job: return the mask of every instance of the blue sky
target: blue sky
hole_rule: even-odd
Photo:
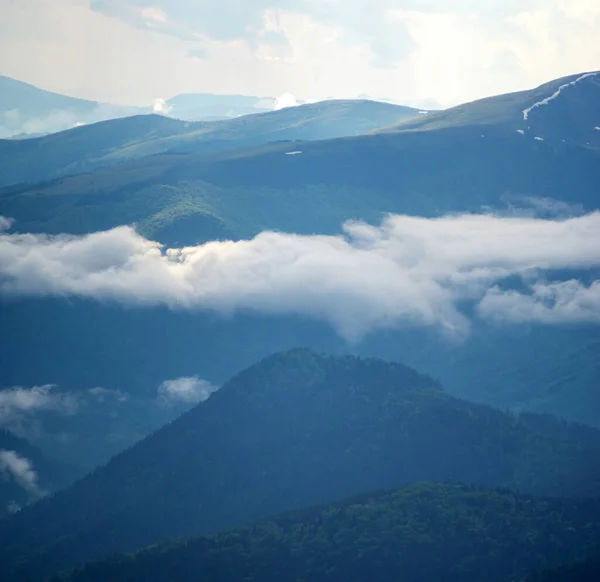
[[[0,0],[0,73],[62,93],[116,103],[145,104],[183,92],[227,92],[274,96],[290,92],[299,98],[352,97],[364,94],[422,107],[448,106],[488,95],[531,87],[556,77],[600,68],[600,2],[596,0],[289,0],[13,0]]]

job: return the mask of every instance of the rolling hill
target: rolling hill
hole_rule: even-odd
[[[580,438],[578,431],[538,431],[515,416],[447,396],[437,383],[401,365],[351,357],[329,357],[300,349],[270,356],[232,379],[208,400],[115,458],[70,488],[0,523],[0,572],[7,581],[13,575],[25,576],[18,565],[28,559],[27,573],[45,573],[117,551],[129,551],[167,538],[214,532],[293,509],[298,509],[371,490],[393,488],[420,481],[454,480],[496,487],[510,487],[533,494],[597,496],[600,491],[599,445]]]
[[[212,224],[217,223],[232,238],[248,238],[267,228],[300,233],[337,233],[342,222],[355,217],[378,223],[385,212],[434,216],[449,212],[507,208],[505,200],[551,199],[581,209],[598,209],[597,186],[600,182],[599,154],[583,147],[522,140],[515,132],[482,138],[479,129],[460,129],[367,136],[298,144],[276,143],[248,150],[207,154],[166,154],[149,156],[86,174],[70,176],[34,185],[18,185],[0,190],[0,214],[15,218],[20,231],[81,234],[136,222],[142,234],[170,245],[188,245],[216,238]]]
[[[514,494],[508,491],[487,490],[455,484],[418,484],[399,491],[365,495],[327,506],[297,512],[211,536],[152,547],[132,555],[111,557],[79,568],[74,572],[54,579],[69,582],[155,582],[167,580],[185,581],[208,579],[215,581],[246,580],[273,580],[325,582],[361,582],[367,579],[376,582],[407,580],[414,582],[510,582],[521,579],[528,571],[557,565],[597,553],[600,549],[600,524],[594,519],[600,512],[598,501],[536,499]],[[532,578],[536,581],[591,582],[594,578],[560,576],[560,569],[556,574]],[[565,571],[575,576],[587,569],[575,567]]]
[[[236,149],[278,141],[317,140],[356,135],[397,121],[411,118],[419,114],[415,109],[371,101],[354,100],[350,101],[339,100],[316,103],[219,121],[190,123],[159,115],[135,116],[130,118],[110,120],[28,140],[0,140],[0,185],[46,180],[60,176],[85,172],[130,160],[172,151],[177,153],[208,152]]]
[[[80,124],[87,124],[129,116],[150,114],[155,110],[155,106],[126,106],[104,103],[71,97],[48,91],[12,78],[0,75],[0,138],[52,133],[65,130]],[[270,98],[263,98],[240,95],[224,95],[200,93],[178,95],[166,101],[160,100],[156,109],[187,121],[225,119],[274,109],[277,100]]]
[[[545,140],[582,145],[598,150],[600,146],[600,107],[597,97],[600,90],[600,72],[587,72],[555,80],[531,90],[491,97],[466,104],[379,130],[383,132],[426,131],[471,126],[480,127],[484,132],[486,127],[502,128],[507,131],[518,132],[524,139]]]
[[[34,140],[0,142],[3,183],[48,178],[109,165],[84,174],[31,185],[17,185],[0,190],[0,214],[16,219],[20,231],[59,233],[91,232],[135,221],[142,233],[166,244],[186,245],[217,238],[246,238],[266,229],[286,230],[299,233],[337,233],[342,221],[358,218],[377,223],[385,212],[432,216],[452,212],[498,209],[530,200],[553,201],[580,212],[599,208],[597,192],[600,181],[599,151],[593,145],[600,134],[595,128],[600,91],[599,77],[582,75],[554,82],[530,92],[492,98],[429,115],[376,134],[354,136],[397,116],[415,115],[415,110],[365,101],[319,103],[214,123],[186,124],[154,117],[117,121]],[[547,125],[553,132],[540,139],[535,130],[522,136],[511,123],[522,124],[522,108],[565,85],[556,98],[531,110],[528,121]],[[42,163],[32,165],[37,151]],[[286,143],[295,140],[321,140]]]

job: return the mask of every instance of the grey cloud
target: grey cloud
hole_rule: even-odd
[[[53,392],[55,385],[45,385],[30,388],[18,387],[0,391],[0,423],[4,419],[16,414],[26,413],[39,410],[53,410],[71,414],[75,412],[77,408],[77,404],[71,396]]]
[[[260,41],[275,46],[288,43],[284,33],[277,38],[258,33],[262,29],[265,10],[280,10],[304,14],[325,25],[343,28],[342,41],[359,44],[368,44],[374,56],[373,65],[377,67],[388,67],[410,55],[415,46],[414,42],[404,24],[388,17],[390,11],[405,11],[476,14],[483,21],[499,26],[502,18],[528,10],[545,7],[541,0],[492,0],[483,5],[475,0],[460,0],[449,5],[445,0],[330,0],[254,0],[250,2],[237,0],[223,0],[216,4],[207,0],[158,0],[150,4],[144,0],[92,0],[92,9],[110,16],[115,16],[135,26],[158,31],[190,41],[205,36],[222,40],[245,39],[253,47]],[[158,8],[168,17],[163,20],[148,17],[152,14],[150,6]]]
[[[163,22],[155,22],[149,27],[149,19],[142,14],[148,5],[145,0],[92,0],[92,9],[110,16],[116,16],[135,26],[158,31],[176,36],[185,40],[193,40],[205,36],[222,40],[245,39],[252,47],[261,42],[275,46],[288,45],[285,34],[262,33],[264,13],[270,9],[280,9],[309,15],[317,21],[330,26],[343,27],[346,41],[368,44],[375,55],[374,65],[386,66],[408,55],[413,47],[413,42],[402,23],[388,20],[386,12],[394,8],[402,8],[402,3],[396,0],[381,0],[374,2],[363,0],[348,2],[313,0],[257,0],[250,2],[235,0],[223,0],[216,4],[207,0],[161,0],[151,4],[162,10],[169,17]]]
[[[563,219],[576,216],[580,216],[585,214],[585,210],[583,206],[579,204],[571,204],[563,201],[545,197],[524,196],[520,195],[505,194],[501,196],[501,201],[505,203],[510,213],[515,216],[545,218],[552,218]]]
[[[101,403],[109,402],[111,401],[119,403],[127,402],[130,398],[130,394],[126,392],[119,390],[113,389],[109,389],[102,387],[95,387],[87,390],[88,394],[92,396],[96,402]]]
[[[600,323],[600,281],[596,281],[587,286],[577,280],[545,283],[537,283],[531,286],[529,295],[513,290],[503,290],[496,286],[487,292],[479,304],[478,309],[482,316],[503,323],[534,323],[551,324],[582,323]]]
[[[267,314],[301,314],[330,322],[345,339],[356,340],[372,330],[411,324],[434,326],[453,334],[468,334],[469,321],[458,307],[464,301],[490,300],[489,290],[509,277],[520,276],[532,284],[546,272],[558,269],[590,269],[600,267],[600,212],[566,220],[466,215],[432,219],[391,215],[378,227],[359,222],[346,223],[340,236],[303,236],[265,231],[252,240],[212,242],[201,246],[168,250],[146,239],[127,226],[83,236],[52,236],[11,233],[0,234],[0,293],[13,296],[70,295],[146,305],[165,304],[174,308],[207,309],[226,314],[246,309]],[[490,309],[481,309],[482,316],[493,318]]]
[[[13,500],[8,503],[7,507],[7,511],[9,514],[13,514],[17,513],[21,510],[21,506]]]
[[[74,395],[56,392],[54,384],[29,388],[21,387],[14,387],[0,391],[0,427],[8,429],[20,436],[27,438],[34,438],[41,430],[39,423],[39,415],[48,412],[64,415],[73,415],[78,411],[79,405],[78,399]]]
[[[15,221],[11,219],[0,215],[0,232],[6,231],[9,230],[14,222]]]
[[[257,2],[248,2],[236,0],[223,0],[217,3],[206,0],[177,0],[171,1],[161,0],[151,3],[151,6],[163,11],[167,17],[163,24],[155,19],[154,27],[147,26],[152,19],[148,18],[149,12],[144,13],[150,4],[144,0],[92,0],[91,5],[92,10],[127,21],[132,25],[148,29],[153,28],[158,31],[173,35],[186,40],[196,40],[203,34],[217,39],[230,40],[245,37],[250,29],[261,27],[264,10],[272,6],[272,2],[261,0]],[[293,5],[293,1],[289,0],[282,5]]]
[[[165,404],[177,403],[196,404],[207,400],[214,392],[218,390],[218,387],[205,380],[201,379],[197,376],[183,377],[177,379],[164,381],[158,388],[158,395],[159,401]]]
[[[7,478],[12,478],[24,489],[30,493],[39,496],[45,495],[43,491],[38,484],[38,476],[31,463],[27,458],[21,456],[14,451],[2,449],[0,451],[0,472]]]
[[[185,41],[193,41],[202,37],[189,24],[189,18],[183,18],[179,21],[174,20],[158,7],[159,3],[152,5],[142,2],[114,0],[92,0],[91,9],[107,16],[116,17],[135,27],[168,34]],[[169,10],[169,4],[164,1],[165,8]]]

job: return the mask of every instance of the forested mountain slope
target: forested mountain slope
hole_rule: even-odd
[[[511,582],[534,570],[597,554],[600,548],[599,502],[595,501],[534,499],[507,491],[487,490],[455,484],[418,484],[395,492],[363,496],[328,506],[298,512],[212,536],[153,547],[130,556],[116,556],[88,565],[59,579],[71,582],[149,582],[207,580],[213,582],[239,580],[274,580],[324,582],[396,582],[403,579],[412,582]],[[592,578],[568,578],[545,575],[534,581],[591,582]]]
[[[563,566],[540,573],[534,574],[527,578],[525,582],[595,582],[600,579],[600,560],[596,559]]]
[[[600,491],[600,451],[598,445],[532,430],[514,416],[450,397],[433,381],[401,365],[351,357],[327,357],[304,349],[273,355],[235,377],[208,400],[131,448],[65,491],[21,512],[0,526],[1,565],[7,577],[26,556],[32,557],[31,568],[56,569],[116,551],[132,550],[171,537],[214,532],[285,511],[330,501],[370,490],[392,488],[419,481],[454,480],[545,495],[598,495]]]

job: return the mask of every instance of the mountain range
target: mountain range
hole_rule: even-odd
[[[325,356],[303,348],[273,355],[236,376],[202,404],[119,455],[72,486],[25,509],[0,524],[0,565],[3,580],[38,579],[81,562],[120,551],[131,551],[165,539],[216,532],[288,511],[335,501],[369,491],[401,487],[415,482],[451,480],[490,487],[509,487],[524,493],[551,496],[597,497],[600,491],[600,431],[577,429],[554,420],[520,417],[448,396],[436,382],[400,364],[371,359]],[[577,530],[589,540],[584,547],[571,535],[571,550],[563,561],[572,561],[600,540],[595,531],[596,500],[572,502],[572,510],[592,528]],[[452,504],[453,495],[468,496],[468,489],[433,489],[432,493]],[[425,492],[426,513],[419,517],[440,525],[430,512],[436,504]],[[539,505],[544,512],[554,505],[566,520],[563,500]],[[550,550],[538,568],[554,566]],[[448,517],[447,526],[470,529]],[[518,526],[524,535],[538,536]],[[423,492],[417,488],[412,490],[418,498]],[[496,508],[506,503],[498,498]]]
[[[55,129],[85,123],[58,133],[0,141],[0,578],[9,582],[46,580],[50,575],[65,581],[194,579],[387,580],[391,577],[478,582],[581,580],[597,570],[600,479],[600,341],[597,294],[600,269],[597,254],[600,176],[600,74],[591,72],[555,80],[532,90],[492,97],[435,113],[369,100],[333,100],[278,109],[273,100],[239,96],[187,95],[156,104],[160,114],[68,99],[0,77],[0,124],[57,118]]]
[[[199,152],[210,153],[226,150],[233,150],[280,141],[319,140],[359,134],[395,122],[412,118],[419,113],[415,109],[372,101],[356,100],[337,100],[286,108],[282,110],[239,117],[233,119],[208,122],[187,122],[159,115],[145,115],[107,121],[37,138],[18,140],[0,140],[0,185],[45,180],[89,171],[144,157],[165,153]],[[33,157],[38,161],[34,168],[28,163]]]
[[[24,82],[4,76],[0,76],[0,138],[16,137],[20,138],[35,134],[46,134],[64,130],[77,126],[112,119],[153,113],[172,114],[179,119],[199,120],[225,119],[259,112],[272,110],[277,107],[277,99],[238,95],[219,95],[203,93],[178,95],[168,100],[157,99],[153,105],[144,107],[118,105],[71,97],[45,90]]]
[[[269,112],[290,106],[290,101],[281,101],[277,98],[240,95],[225,95],[206,93],[190,93],[177,95],[167,100],[157,98],[153,105],[143,107],[118,105],[70,97],[38,88],[32,85],[4,76],[0,76],[0,139],[20,139],[41,136],[107,120],[125,118],[131,116],[157,114],[173,119],[189,121],[211,121],[232,119],[253,114]],[[376,127],[393,124],[419,114],[419,110],[404,107],[404,114],[393,118],[382,119],[382,124]],[[367,129],[376,129],[371,124],[367,123]],[[304,102],[293,100],[298,106]],[[313,136],[305,139],[320,139]]]
[[[436,217],[459,213],[492,213],[560,219],[599,210],[600,163],[597,143],[599,76],[580,74],[549,83],[530,91],[494,97],[399,123],[395,120],[415,113],[396,106],[366,101],[334,101],[307,105],[223,121],[196,124],[151,115],[104,122],[36,139],[0,142],[0,181],[9,185],[0,190],[0,214],[15,221],[5,234],[85,235],[132,223],[144,237],[177,248],[219,240],[248,240],[268,230],[296,235],[340,235],[343,222],[357,218],[377,225],[387,213]],[[55,384],[68,391],[78,392],[96,387],[152,398],[162,381],[195,375],[217,385],[269,353],[299,345],[337,353],[349,352],[400,360],[439,379],[450,393],[504,408],[550,413],[578,422],[598,425],[598,381],[600,337],[594,324],[534,325],[491,325],[474,317],[468,336],[451,342],[436,330],[411,326],[368,334],[350,344],[325,323],[304,317],[303,312],[268,315],[246,311],[225,316],[200,310],[182,311],[162,307],[126,306],[70,296],[65,298],[2,298],[0,340],[3,387]],[[125,413],[109,432],[121,435],[115,442],[125,443],[129,415]],[[33,365],[20,356],[25,353],[39,354]],[[80,451],[69,462],[87,465]],[[105,459],[108,451],[104,448],[89,458]],[[140,437],[136,430],[129,443]]]

